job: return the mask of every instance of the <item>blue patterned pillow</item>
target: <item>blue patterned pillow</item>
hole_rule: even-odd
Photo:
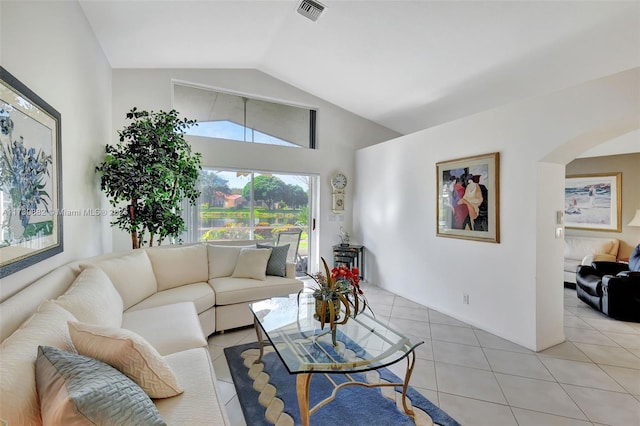
[[[36,384],[41,407],[41,413],[44,424],[146,425],[166,425],[152,401],[148,396],[136,383],[114,368],[98,360],[52,347],[39,346],[36,364]]]
[[[273,246],[260,244],[258,243],[256,248],[271,248],[272,250],[270,257],[267,264],[266,275],[286,277],[286,268],[287,256],[290,245],[291,244],[287,244],[279,246]]]

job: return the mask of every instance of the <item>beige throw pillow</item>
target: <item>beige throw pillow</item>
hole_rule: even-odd
[[[158,291],[156,278],[150,261],[146,251],[142,249],[137,249],[126,255],[101,260],[91,263],[104,271],[107,275],[122,298],[125,310],[154,294]],[[81,264],[80,267],[86,267]]]
[[[243,248],[252,248],[255,246],[228,246],[207,244],[209,279],[213,279],[223,277],[229,277],[232,275],[240,253]]]
[[[53,346],[68,351],[73,351],[73,345],[68,332],[67,321],[77,321],[74,316],[63,308],[52,301],[46,301],[40,306],[35,314],[8,338],[1,343],[0,350],[0,417],[5,420],[11,425],[37,425],[42,424],[38,396],[36,389],[35,364],[39,345]]]
[[[267,264],[271,255],[272,249],[260,249],[244,248],[240,252],[232,277],[237,278],[249,278],[261,280],[265,280]]]
[[[119,370],[135,382],[152,398],[165,398],[174,396],[183,392],[174,373],[155,348],[150,345],[146,340],[134,332],[120,328],[110,328],[75,322],[68,322],[70,336],[75,347],[79,354],[100,360]]]
[[[80,273],[70,288],[62,295],[57,298],[55,302],[73,314],[76,319],[82,322],[112,327],[118,327],[122,326],[123,304],[122,298],[104,271],[95,267],[88,267]]]

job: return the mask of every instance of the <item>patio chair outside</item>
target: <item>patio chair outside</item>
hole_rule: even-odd
[[[299,230],[283,231],[278,234],[276,242],[276,246],[280,246],[290,244],[289,249],[287,255],[287,262],[297,264],[298,260],[298,253],[301,236],[302,231],[298,229]]]

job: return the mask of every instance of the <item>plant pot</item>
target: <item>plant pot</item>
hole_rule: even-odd
[[[334,323],[340,319],[340,311],[341,303],[339,299],[334,299],[330,301],[326,301],[321,299],[315,299],[315,311],[314,318],[321,322],[331,324],[331,317],[330,304],[328,303],[333,303],[335,315],[333,319]]]

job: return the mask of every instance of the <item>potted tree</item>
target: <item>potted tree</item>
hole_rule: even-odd
[[[119,132],[119,144],[105,146],[105,160],[95,169],[101,176],[100,180],[101,188],[107,195],[112,206],[117,208],[126,204],[126,208],[122,208],[112,224],[131,234],[132,248],[139,248],[147,243],[152,247],[157,236],[158,246],[165,238],[178,238],[180,233],[186,229],[184,222],[180,215],[182,200],[187,199],[193,206],[200,194],[197,183],[201,167],[200,163],[201,153],[192,153],[191,147],[184,137],[185,129],[190,126],[196,124],[196,120],[180,119],[176,110],[155,112],[139,111],[135,107],[125,116],[132,122]]]

